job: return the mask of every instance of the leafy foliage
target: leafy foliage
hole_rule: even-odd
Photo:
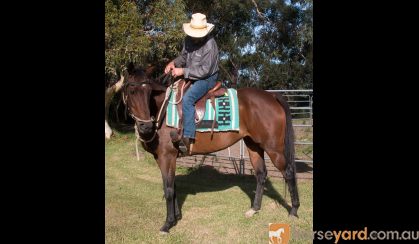
[[[184,35],[180,30],[183,22],[186,21],[185,6],[182,1],[168,1],[164,0],[148,1],[106,0],[105,5],[105,69],[106,85],[113,84],[120,74],[122,67],[131,61],[135,63],[145,64],[150,63],[156,64],[166,62],[177,55]]]
[[[221,53],[221,73],[222,79],[227,81],[231,86],[246,87],[250,86],[268,89],[287,89],[312,88],[312,0],[291,1],[281,0],[274,1],[260,0],[237,1],[233,0],[215,1],[201,1],[187,0],[188,13],[201,12],[207,15],[207,19],[216,24],[215,34]]]
[[[164,66],[179,54],[185,35],[182,30],[182,24],[188,22],[193,13],[200,12],[206,15],[208,22],[215,24],[214,35],[220,50],[220,79],[229,87],[258,87],[264,89],[311,89],[313,82],[312,70],[313,44],[313,16],[312,12],[313,4],[312,0],[160,0],[105,0],[105,87],[114,83],[118,78],[121,72],[121,68],[131,61],[144,66],[151,64],[157,65],[156,71],[161,74]]]

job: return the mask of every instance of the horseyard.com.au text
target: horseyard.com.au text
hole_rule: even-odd
[[[341,240],[419,240],[419,231],[397,231],[393,230],[383,231],[368,231],[367,226],[362,230],[343,230],[335,231],[337,230],[331,231],[313,231],[313,239],[318,240],[334,240],[334,243],[337,244]]]

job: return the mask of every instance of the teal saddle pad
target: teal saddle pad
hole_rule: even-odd
[[[216,114],[211,104],[210,99],[206,100],[206,109],[204,117],[202,121],[196,125],[196,132],[204,132],[211,131],[212,124],[215,116],[216,118],[216,124],[214,128],[214,132],[221,131],[239,131],[239,111],[237,95],[237,90],[229,88],[225,94],[215,99],[216,109]],[[175,104],[176,96],[176,91],[172,91],[169,99],[169,103],[167,107],[166,120],[166,125],[175,128],[179,128],[179,117],[177,109],[177,105]]]

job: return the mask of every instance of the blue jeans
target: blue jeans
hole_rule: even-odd
[[[196,128],[195,121],[195,103],[211,89],[215,86],[217,77],[218,77],[218,72],[204,80],[198,80],[194,82],[184,95],[182,108],[183,114],[183,122],[184,132],[183,136],[186,137],[195,139],[195,132]]]

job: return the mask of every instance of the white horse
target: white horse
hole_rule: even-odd
[[[273,237],[276,237],[278,242],[277,243],[281,244],[282,242],[282,238],[281,236],[283,232],[284,234],[284,228],[280,228],[276,231],[269,231],[269,233],[270,243],[275,244],[274,240],[273,242]]]

